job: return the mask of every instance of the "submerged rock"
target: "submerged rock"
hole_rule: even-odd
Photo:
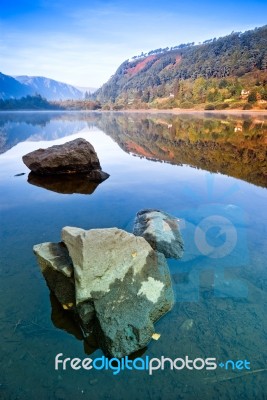
[[[88,173],[92,174],[91,179],[97,181],[102,181],[103,177],[101,173],[101,168],[99,160],[93,146],[89,142],[81,138],[79,138],[61,145],[57,145],[44,149],[39,149],[27,154],[22,157],[24,164],[33,172],[39,175],[43,175]]]
[[[162,211],[154,209],[145,209],[138,212],[135,219],[133,231],[134,235],[144,237],[153,249],[163,254],[168,258],[180,259],[183,254],[184,246],[182,238],[179,230],[178,219]]]
[[[182,324],[180,327],[180,330],[184,331],[188,331],[192,329],[194,324],[194,320],[192,319],[186,319]]]
[[[84,330],[89,334],[92,330],[96,333],[100,346],[106,354],[116,357],[123,357],[145,347],[149,342],[154,331],[154,322],[171,309],[174,299],[169,270],[164,255],[155,251],[145,239],[116,228],[85,230],[73,227],[65,227],[62,231],[62,238],[66,246],[59,244],[46,243],[34,246],[34,250],[49,286],[61,303],[66,301],[64,287],[66,283],[66,292],[71,295],[75,294],[75,305],[73,309],[80,319]],[[55,274],[59,274],[64,278],[60,284],[52,281]],[[72,266],[74,275],[72,276]]]

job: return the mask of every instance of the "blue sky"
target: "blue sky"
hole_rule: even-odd
[[[113,1],[79,0],[72,1],[62,0],[25,0],[9,2],[2,0],[0,11],[0,72],[12,75],[35,75],[44,76],[79,86],[99,87],[111,76],[123,61],[137,54],[161,47],[174,46],[180,43],[193,41],[197,43],[210,38],[222,36],[235,31],[243,31],[267,24],[267,0],[242,1],[225,0],[221,2],[188,0],[184,1],[154,0]]]

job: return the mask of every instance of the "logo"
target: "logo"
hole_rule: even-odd
[[[216,181],[213,175],[207,173],[205,186],[199,182],[195,189],[185,186],[182,194],[188,202],[189,207],[182,210],[176,210],[170,213],[179,216],[179,227],[184,240],[185,250],[183,258],[178,261],[171,261],[170,265],[176,296],[176,301],[180,302],[187,301],[198,301],[200,296],[200,278],[207,271],[212,272],[214,280],[212,291],[213,297],[223,297],[246,298],[248,294],[248,288],[235,272],[236,268],[243,267],[249,263],[246,228],[247,224],[247,217],[241,207],[229,201],[240,191],[238,184],[225,186],[221,192],[221,184],[216,187]]]
[[[250,362],[246,360],[236,360],[238,361],[228,360],[217,364],[216,358],[212,357],[204,358],[198,358],[192,359],[188,356],[181,358],[178,357],[174,359],[162,356],[159,358],[151,358],[147,356],[143,358],[138,357],[133,360],[128,358],[128,356],[120,359],[118,358],[112,358],[110,359],[104,356],[95,359],[87,358],[82,359],[78,358],[63,358],[63,353],[58,353],[55,358],[55,371],[60,369],[65,370],[69,369],[76,370],[111,370],[114,375],[118,375],[121,371],[128,370],[132,371],[137,370],[147,371],[149,375],[153,375],[154,371],[173,370],[179,371],[184,369],[191,370],[216,370],[218,366],[227,370],[230,369],[239,371],[245,369],[250,370]]]

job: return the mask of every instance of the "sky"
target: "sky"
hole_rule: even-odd
[[[123,61],[141,53],[162,47],[169,47],[188,42],[198,43],[211,38],[223,36],[234,32],[241,32],[267,24],[267,0],[225,0],[221,2],[211,1],[181,0],[134,0],[130,1],[112,0],[28,0],[12,1],[0,0],[0,71],[5,74],[14,76],[21,75],[43,76],[77,86],[88,87],[99,87],[107,81]]]

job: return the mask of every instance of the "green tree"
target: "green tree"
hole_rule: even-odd
[[[256,91],[251,91],[251,92],[248,97],[248,103],[255,103],[257,100],[257,95]]]

